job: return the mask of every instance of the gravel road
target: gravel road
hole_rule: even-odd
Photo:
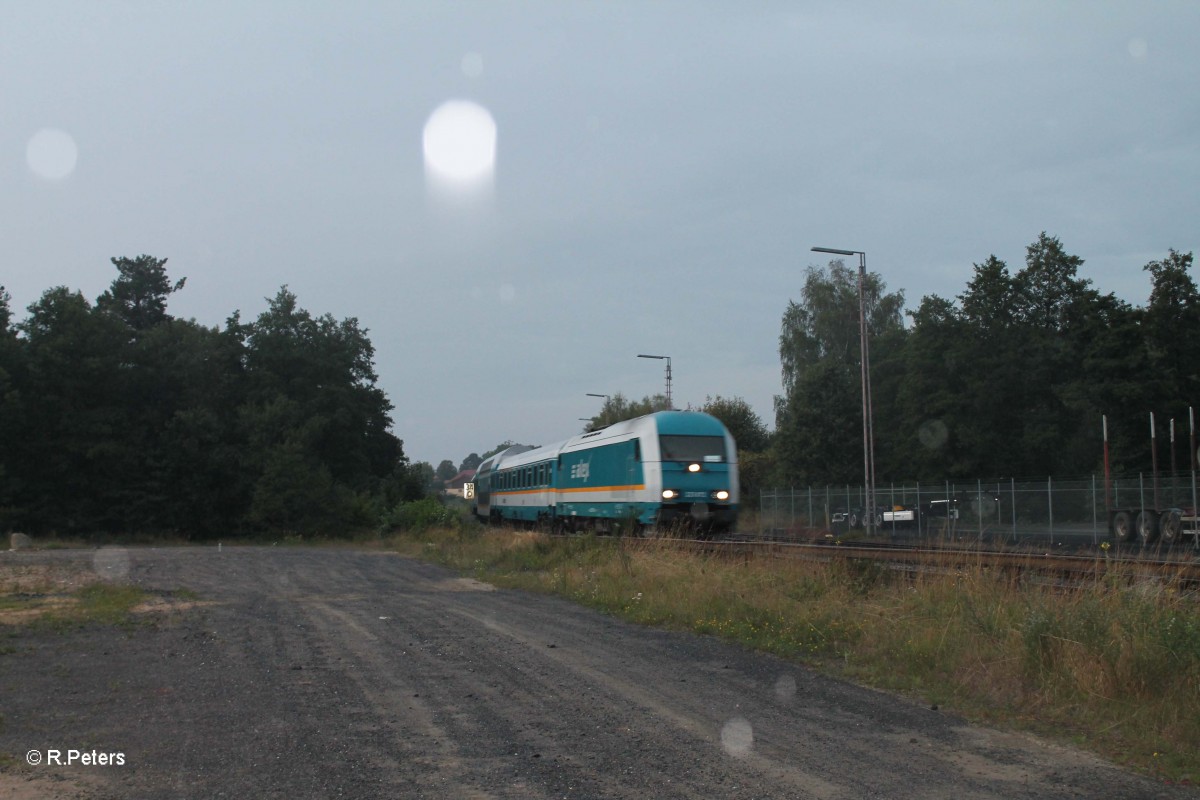
[[[74,563],[112,578],[129,578],[167,603],[130,629],[94,626],[68,633],[23,629],[0,640],[0,795],[21,798],[815,798],[1196,798],[1195,792],[1128,774],[1086,754],[1027,737],[972,726],[949,714],[814,674],[803,667],[706,638],[633,626],[554,598],[501,590],[398,555],[341,549],[209,547],[0,553],[0,570],[40,559]],[[51,750],[118,755],[123,763],[91,766],[46,763]],[[25,763],[31,749],[43,759],[36,767]]]

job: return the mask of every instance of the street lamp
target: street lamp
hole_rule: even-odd
[[[673,409],[671,393],[672,376],[671,359],[669,356],[656,355],[638,354],[639,358],[666,360],[666,399],[668,410]]]
[[[602,422],[604,412],[607,409],[610,398],[610,396],[606,394],[594,393],[586,393],[586,396],[599,398],[603,398],[605,401],[605,405],[602,409],[602,413],[598,416]],[[598,418],[590,418],[586,421],[592,422]]]
[[[859,322],[861,361],[864,477],[866,497],[866,515],[865,524],[869,534],[875,526],[875,479],[873,429],[873,414],[870,385],[869,352],[865,299],[865,252],[812,246],[811,251],[847,256],[859,255],[858,299],[859,303]]]

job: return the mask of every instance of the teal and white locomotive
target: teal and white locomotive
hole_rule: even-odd
[[[554,444],[535,448],[515,446],[489,457],[478,467],[474,484],[474,512],[481,520],[537,523],[559,530],[594,529],[608,532],[623,524],[649,533],[686,525],[705,531],[725,531],[735,528],[739,498],[736,442],[722,423],[710,414],[690,411],[662,411],[619,423]]]

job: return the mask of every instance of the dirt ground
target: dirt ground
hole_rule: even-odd
[[[799,666],[702,637],[636,627],[553,598],[503,591],[397,555],[353,550],[209,547],[0,552],[0,589],[21,570],[65,582],[95,578],[134,581],[153,598],[134,625],[62,631],[0,623],[0,796],[20,798],[647,798],[922,798],[1196,798],[1195,791],[1134,776],[1089,755],[1028,737],[971,726],[954,716],[814,674]]]

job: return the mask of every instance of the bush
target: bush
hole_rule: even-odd
[[[418,500],[402,502],[383,515],[381,521],[381,531],[386,533],[398,530],[407,531],[421,531],[434,527],[445,527],[456,528],[461,527],[462,521],[455,511],[445,506],[435,497],[426,497]]]

